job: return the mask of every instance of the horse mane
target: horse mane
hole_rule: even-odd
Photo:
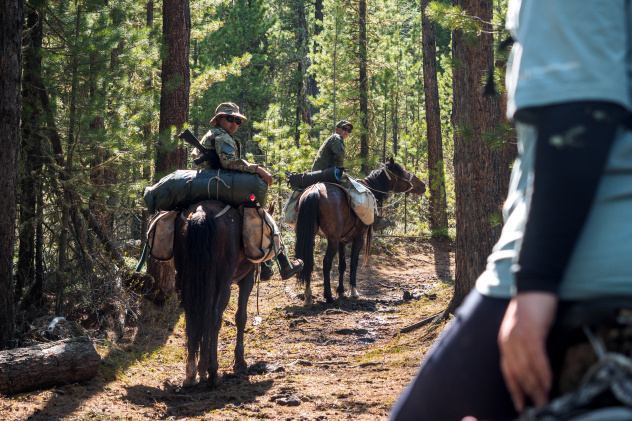
[[[357,180],[371,190],[379,204],[381,204],[384,197],[387,195],[390,188],[389,185],[388,177],[384,168],[383,167],[376,170],[372,170],[370,174],[363,179]],[[395,162],[393,167],[389,163],[383,164],[387,169],[400,176],[401,176],[405,173],[402,165]]]

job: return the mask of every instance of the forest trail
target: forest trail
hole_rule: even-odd
[[[120,340],[103,338],[94,340],[102,359],[100,374],[89,382],[0,398],[0,420],[240,420],[259,419],[282,420],[386,420],[391,407],[416,372],[420,361],[444,325],[428,326],[398,335],[399,330],[443,310],[451,297],[453,286],[454,258],[451,244],[437,241],[377,239],[374,244],[374,251],[367,265],[358,270],[358,288],[362,296],[358,299],[345,298],[330,305],[324,304],[321,268],[317,268],[312,286],[316,304],[303,308],[300,288],[292,280],[285,282],[276,274],[271,281],[263,282],[253,290],[249,303],[249,316],[245,340],[245,354],[249,367],[248,373],[236,375],[231,370],[235,340],[234,313],[236,309],[234,289],[220,335],[219,357],[221,386],[210,390],[203,384],[188,390],[181,389],[185,366],[184,314],[176,305],[155,306],[144,300],[139,309],[138,319]],[[317,261],[322,261],[322,243]],[[331,275],[337,281],[337,269]]]

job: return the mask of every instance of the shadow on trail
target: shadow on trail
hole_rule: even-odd
[[[125,389],[129,392],[123,399],[135,405],[148,408],[155,414],[164,418],[172,416],[177,418],[186,417],[203,417],[208,416],[210,412],[223,409],[230,406],[237,408],[245,404],[256,402],[258,398],[265,395],[273,385],[273,380],[262,380],[258,381],[245,375],[236,375],[227,373],[221,378],[222,382],[218,388],[209,388],[206,383],[201,383],[190,389],[183,389],[177,388],[167,382],[164,389],[148,388],[141,385],[132,386]]]
[[[109,384],[117,380],[117,376],[124,372],[133,365],[159,350],[166,344],[183,312],[175,303],[169,302],[160,307],[143,299],[140,304],[141,308],[136,323],[137,330],[132,341],[123,345],[122,347],[110,346],[109,351],[101,360],[101,365],[97,377],[84,383],[55,387],[57,393],[41,408],[28,419],[34,421],[48,421],[52,419],[50,414],[54,414],[54,419],[63,419],[69,417],[82,407],[82,403],[97,394],[103,393],[107,389]]]
[[[326,303],[321,292],[320,297],[316,292],[314,295],[315,303],[309,306],[304,306],[301,304],[293,305],[285,307],[284,310],[289,317],[312,316],[323,314],[352,313],[355,312],[373,312],[377,310],[377,302],[373,300],[362,298],[358,299],[345,297],[341,299],[337,299],[332,303]],[[298,298],[302,299],[299,294]]]
[[[433,239],[429,242],[432,246],[434,254],[434,260],[435,270],[437,277],[445,282],[447,280],[452,283],[453,276],[451,269],[451,255],[452,247],[449,241],[437,239]]]

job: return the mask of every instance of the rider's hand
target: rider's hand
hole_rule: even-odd
[[[554,318],[558,299],[554,294],[536,291],[519,293],[511,300],[500,328],[498,340],[501,356],[501,368],[515,408],[519,413],[525,409],[525,397],[528,396],[536,407],[547,404],[553,378],[550,364],[546,351],[546,341],[548,333]]]
[[[258,166],[256,172],[266,183],[266,184],[271,185],[273,182],[273,178],[271,174],[260,166]]]

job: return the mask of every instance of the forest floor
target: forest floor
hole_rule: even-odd
[[[276,273],[272,280],[260,283],[258,294],[256,285],[249,302],[249,316],[245,340],[245,353],[249,368],[246,374],[234,374],[232,368],[235,339],[234,315],[237,295],[233,292],[220,335],[219,357],[221,385],[213,390],[202,384],[190,389],[181,389],[185,373],[185,340],[183,311],[177,305],[169,304],[159,307],[144,300],[133,324],[129,322],[123,339],[94,337],[93,341],[102,359],[99,375],[86,383],[62,385],[51,389],[0,397],[0,420],[240,420],[259,419],[282,420],[386,420],[393,404],[415,374],[422,359],[445,324],[432,324],[404,333],[399,331],[445,309],[453,291],[454,256],[450,242],[413,239],[377,238],[367,266],[359,268],[358,279],[359,299],[344,298],[332,304],[324,303],[321,265],[324,242],[319,243],[318,267],[312,286],[315,297],[315,305],[303,307],[302,291],[292,280],[284,282]],[[331,275],[337,281],[337,269]]]

